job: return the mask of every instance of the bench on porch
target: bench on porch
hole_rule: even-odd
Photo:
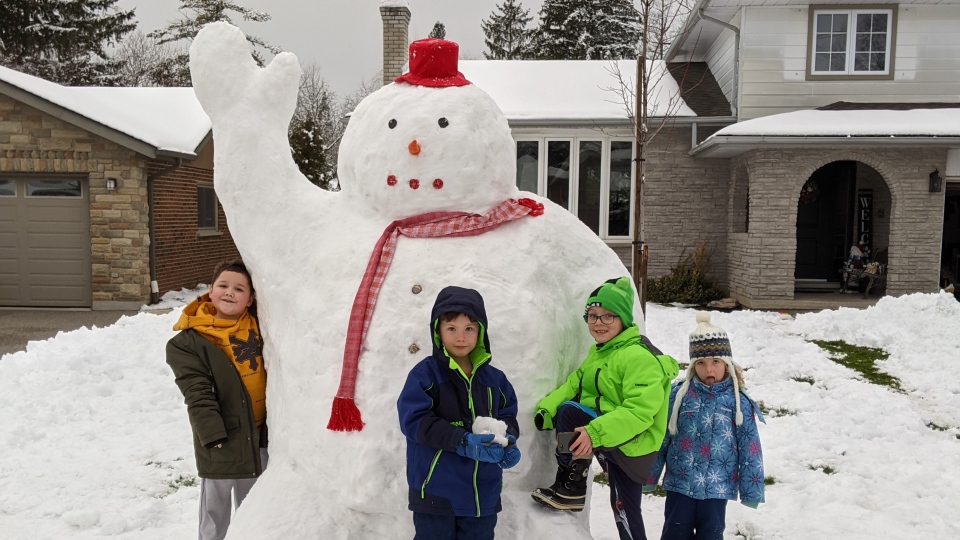
[[[888,252],[886,248],[877,251],[875,258],[860,268],[852,268],[845,264],[839,271],[842,277],[840,293],[847,293],[851,279],[859,287],[865,279],[866,283],[862,298],[867,298],[871,290],[875,285],[879,287],[886,284]]]

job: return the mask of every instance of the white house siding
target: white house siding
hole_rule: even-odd
[[[735,45],[735,33],[730,30],[724,30],[719,37],[706,52],[704,59],[719,85],[728,102],[732,103],[735,95],[734,81],[735,65],[734,59]],[[729,23],[735,26],[739,26],[739,15]]]
[[[744,7],[741,49],[742,88],[740,115],[741,120],[821,106],[840,101],[956,102],[960,91],[960,5],[900,5],[898,14],[893,80],[855,81],[806,81],[808,34],[808,9],[804,7]]]

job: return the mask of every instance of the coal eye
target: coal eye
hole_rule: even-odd
[[[388,123],[388,127],[391,129],[395,128],[397,124],[397,122],[395,119],[391,119]]]
[[[448,120],[444,117],[441,117],[438,121],[439,127],[443,128],[447,127],[449,124]]]

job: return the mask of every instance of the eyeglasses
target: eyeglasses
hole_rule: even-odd
[[[594,324],[598,321],[602,321],[603,324],[610,324],[619,317],[617,315],[610,313],[600,315],[592,314],[588,314],[584,315],[584,320],[589,324]]]

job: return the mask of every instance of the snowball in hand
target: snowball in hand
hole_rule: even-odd
[[[499,444],[505,447],[509,444],[506,435],[507,426],[504,421],[489,417],[478,416],[474,421],[473,426],[473,434],[493,434],[494,438],[492,442]]]

